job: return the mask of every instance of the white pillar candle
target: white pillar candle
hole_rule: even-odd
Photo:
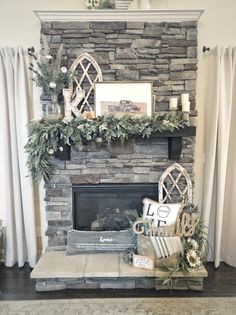
[[[182,104],[189,101],[189,94],[187,93],[183,93],[185,94],[181,94],[181,104],[184,105]]]
[[[190,110],[190,101],[184,101],[186,102],[182,103],[182,111],[185,112],[189,112]]]
[[[169,104],[169,110],[177,110],[178,108],[178,98],[176,97],[172,97],[171,99],[170,97]]]

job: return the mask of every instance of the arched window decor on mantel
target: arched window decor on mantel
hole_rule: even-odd
[[[94,88],[96,82],[102,81],[102,73],[101,69],[95,59],[91,55],[87,53],[83,53],[76,58],[72,65],[70,69],[74,74],[72,86],[72,100],[76,94],[76,89],[83,90],[85,91],[85,96],[80,106],[80,112],[83,112],[85,110],[89,111],[94,109],[92,105],[94,104]]]
[[[160,178],[158,186],[159,194],[159,202],[164,203],[168,202],[172,203],[179,202],[181,198],[187,199],[188,203],[192,203],[192,190],[193,192],[192,182],[190,176],[186,170],[178,163],[174,163],[165,170]]]

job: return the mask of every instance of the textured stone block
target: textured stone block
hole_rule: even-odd
[[[61,43],[62,41],[62,36],[60,35],[54,35],[56,36],[52,36],[51,39],[51,43]]]
[[[61,220],[61,212],[51,211],[47,211],[46,214],[46,220],[49,221]]]
[[[197,29],[195,28],[193,29],[188,29],[187,32],[187,40],[197,40]]]
[[[147,39],[143,38],[141,39],[137,39],[133,40],[131,47],[134,49],[145,48],[155,48],[160,47],[161,43],[161,41],[159,40],[151,39]]]
[[[197,59],[195,58],[182,58],[178,59],[171,59],[170,63],[173,64],[195,64],[197,63]]]
[[[138,22],[134,21],[136,22],[127,22],[126,25],[127,25],[127,29],[139,29],[143,30],[144,26],[144,22]]]
[[[93,184],[98,184],[100,179],[100,176],[92,174],[93,175],[74,175],[70,176],[70,179],[73,184],[87,184],[85,183],[90,184],[88,183]]]
[[[101,30],[125,30],[126,26],[126,23],[124,22],[91,22],[91,25],[92,29]],[[113,32],[114,34],[114,31]]]
[[[184,47],[177,47],[176,46],[172,47],[162,48],[161,51],[162,54],[171,54],[173,55],[186,54],[186,48]]]
[[[146,23],[146,25],[144,29],[144,34],[147,35],[155,37],[161,36],[162,35],[164,30],[163,26],[161,26],[155,23]]]
[[[186,91],[190,90],[194,90],[195,92],[196,88],[196,80],[188,80],[186,81],[185,82],[185,89]]]
[[[77,164],[79,163],[75,164],[73,162],[73,164],[69,162],[67,162],[66,165],[66,169],[69,170],[79,170],[84,169],[86,168],[86,164]]]
[[[143,278],[140,278],[135,280],[135,288],[148,289],[154,289],[155,287],[155,280],[151,278],[146,278],[147,277]]]
[[[53,29],[71,30],[80,30],[89,29],[89,22],[68,22],[64,21],[66,22],[52,22],[52,25]]]
[[[178,80],[176,79],[183,80],[191,80],[196,79],[196,72],[194,71],[186,71],[182,72],[178,71],[179,72],[171,72],[170,75],[170,79],[173,80]]]
[[[103,289],[135,289],[136,285],[136,284],[135,280],[127,279],[110,279],[112,280],[101,281],[100,288]]]
[[[35,289],[37,292],[54,291],[62,290],[66,289],[66,284],[64,282],[54,281],[37,281],[36,284]]]
[[[116,78],[119,80],[132,80],[137,81],[139,78],[139,71],[135,70],[117,70],[116,73]]]
[[[197,47],[188,47],[187,50],[187,57],[192,58],[197,58]]]

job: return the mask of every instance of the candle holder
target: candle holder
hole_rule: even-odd
[[[188,111],[186,112],[182,112],[182,119],[187,122],[189,122],[189,112]]]

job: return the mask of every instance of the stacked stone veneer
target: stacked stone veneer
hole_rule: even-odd
[[[91,54],[101,67],[104,81],[153,81],[153,91],[156,96],[155,111],[167,111],[170,96],[179,96],[184,92],[190,93],[191,109],[195,110],[195,96],[197,61],[197,22],[165,23],[125,22],[113,22],[42,22],[42,31],[47,37],[52,48],[58,48],[62,42],[64,46],[64,56],[66,64],[70,66],[78,55],[85,52]],[[161,174],[173,161],[168,160],[168,138],[156,138],[154,139],[134,139],[124,145],[116,144],[100,147],[92,144],[84,146],[83,151],[72,151],[71,160],[64,162],[54,158],[56,169],[55,174],[50,181],[45,183],[46,193],[46,218],[48,222],[47,232],[49,250],[61,250],[65,249],[68,230],[72,228],[72,185],[83,183],[157,183]],[[194,138],[183,138],[183,146],[181,158],[178,162],[185,167],[193,179],[194,145]]]
[[[99,146],[92,144],[84,146],[83,151],[78,151],[72,150],[71,160],[63,162],[57,159],[52,160],[56,168],[55,174],[50,181],[45,183],[46,193],[46,218],[48,222],[48,227],[46,233],[49,236],[48,241],[48,250],[64,250],[67,242],[67,231],[72,228],[72,184],[79,184],[122,183],[158,183],[160,176],[165,169],[175,161],[168,160],[168,138],[162,138],[140,139],[135,138],[122,145],[119,143],[114,143],[108,146]],[[193,171],[193,162],[194,146],[195,138],[183,138],[183,147],[181,157],[178,162],[189,172],[193,180],[194,176]]]
[[[79,54],[86,52],[92,55],[101,67],[104,81],[152,81],[156,98],[155,110],[160,111],[167,110],[170,96],[179,96],[184,92],[190,93],[191,109],[195,109],[195,95],[197,60],[197,22],[165,23],[122,22],[42,22],[42,31],[47,37],[52,48],[58,48],[62,42],[64,45],[64,55],[66,64],[70,66]]]

